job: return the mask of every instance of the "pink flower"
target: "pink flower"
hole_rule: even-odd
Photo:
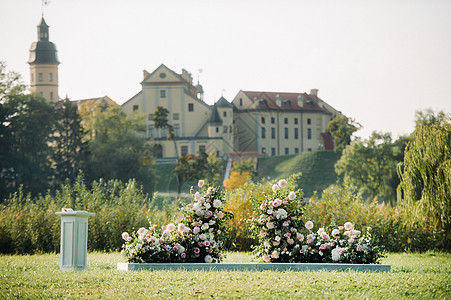
[[[284,200],[283,203],[284,204],[288,204],[290,202],[288,200]]]
[[[180,255],[182,259],[185,259],[186,257],[186,253],[181,253],[181,255]]]
[[[295,216],[291,217],[291,220],[297,220],[297,218],[298,217]]]
[[[279,199],[276,199],[274,200],[272,205],[274,206],[272,207],[277,207],[281,205],[282,203],[283,202]]]
[[[343,230],[344,228],[344,226],[339,226],[338,228],[339,230]]]
[[[126,241],[128,241],[129,236],[130,237],[128,233],[127,232],[123,232],[122,234],[122,238]]]
[[[356,247],[358,248],[355,250],[360,251],[361,251],[361,248],[360,247]]]
[[[288,196],[289,200],[293,200],[297,197],[296,196],[295,192],[291,191],[293,192],[290,192]]]
[[[297,229],[293,227],[289,229],[293,232],[297,232]]]
[[[348,240],[349,243],[353,243],[354,241],[354,239],[352,238]]]
[[[221,234],[221,230],[217,230],[217,234]]]
[[[173,251],[177,251],[179,249],[175,246],[171,249],[173,249]]]
[[[314,240],[310,239],[308,240],[307,241],[308,245],[309,244],[313,242],[313,241]]]
[[[143,247],[141,250],[142,253],[145,253],[146,251],[147,250]]]
[[[183,232],[184,231],[186,226],[182,223],[179,223],[178,226],[178,231]]]
[[[209,241],[205,241],[204,244],[206,247],[210,246],[210,242]]]
[[[279,186],[276,184],[275,183],[272,187],[272,189],[274,193],[278,191],[279,190]]]
[[[287,237],[291,237],[291,233],[285,233],[286,238]]]
[[[169,249],[170,248],[166,245],[165,244],[164,248],[167,252]]]
[[[367,227],[367,231],[371,231],[372,229],[372,227]]]
[[[195,248],[194,251],[195,254],[199,254],[200,253],[200,249],[199,248]]]
[[[321,244],[320,247],[321,250],[325,250],[327,248],[327,244]]]
[[[271,259],[270,256],[266,255],[263,255],[263,260],[265,263],[269,263]]]
[[[284,179],[280,179],[282,180],[279,180],[278,184],[280,188],[284,188],[287,187],[287,181]]]
[[[218,253],[218,257],[221,257],[222,255],[222,253]]]
[[[271,253],[271,257],[275,259],[278,259],[279,257],[279,253],[275,250]]]
[[[289,226],[289,222],[287,221],[286,221],[281,225],[284,227],[288,227]]]
[[[262,237],[266,237],[266,235],[267,235],[265,231],[261,230],[260,232],[260,236]]]

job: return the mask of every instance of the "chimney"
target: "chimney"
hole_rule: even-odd
[[[310,94],[310,95],[317,96],[318,96],[318,89],[311,89]]]
[[[194,83],[193,82],[193,78],[192,80],[191,72],[190,74],[187,70],[183,69],[182,68],[182,72],[181,77],[190,84]]]
[[[277,93],[276,98],[276,102],[277,106],[281,107],[282,105],[282,99],[279,93],[278,95]]]
[[[298,95],[297,98],[297,100],[298,106],[302,108],[304,105],[303,97],[302,95]]]
[[[148,71],[144,70],[143,71],[143,79],[146,79],[150,74]]]

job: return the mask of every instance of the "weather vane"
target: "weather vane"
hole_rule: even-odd
[[[50,4],[50,0],[41,0],[41,4],[42,16],[44,16],[44,7],[49,5]]]

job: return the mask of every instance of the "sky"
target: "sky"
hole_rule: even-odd
[[[364,127],[356,135],[366,139],[374,131],[392,133],[393,138],[411,133],[414,129],[415,112],[430,109],[451,113],[451,0],[379,0],[375,1],[327,0],[227,0],[165,0],[52,0],[43,8],[41,0],[0,0],[0,60],[6,61],[8,69],[20,73],[25,83],[29,84],[29,66],[27,62],[31,43],[37,40],[37,27],[43,12],[50,31],[50,40],[57,46],[59,61],[59,96],[75,100],[108,95],[120,105],[140,91],[144,70],[151,72],[162,63],[178,73],[185,69],[192,73],[195,82],[200,81],[205,91],[204,100],[211,105],[222,96],[231,102],[239,91],[308,92],[312,89],[319,89],[318,96],[338,110]]]

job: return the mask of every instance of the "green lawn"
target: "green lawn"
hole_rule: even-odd
[[[85,272],[60,272],[59,267],[59,254],[23,256],[0,256],[0,299],[23,298],[104,298],[108,299],[149,298],[165,298],[169,299],[190,298],[243,298],[270,298],[279,299],[302,298],[325,299],[403,299],[407,298],[420,299],[451,299],[451,254],[431,253],[421,254],[390,254],[382,262],[393,266],[391,273],[335,272],[318,271],[314,272],[262,272],[226,271],[216,272],[194,271],[157,271],[125,272],[116,270],[116,263],[122,261],[120,254],[88,253],[88,266]],[[251,257],[243,253],[229,253],[226,261],[251,261]]]

